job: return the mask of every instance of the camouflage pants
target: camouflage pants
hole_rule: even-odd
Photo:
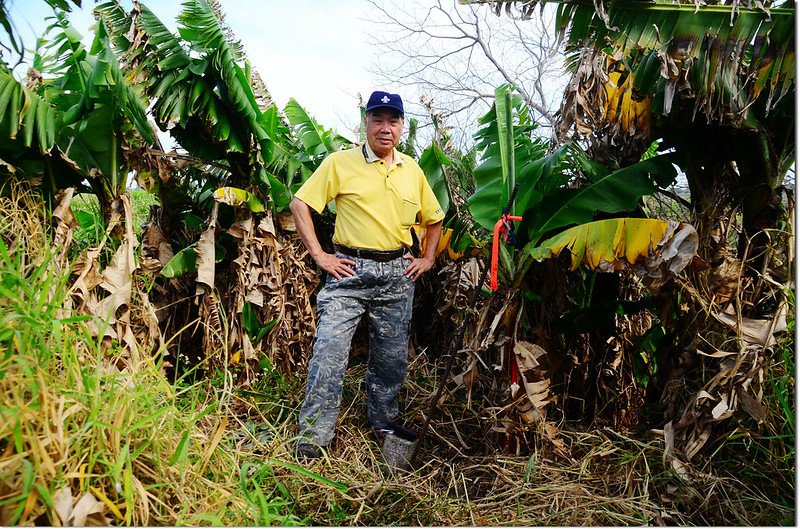
[[[299,413],[300,435],[304,440],[322,446],[330,444],[339,412],[343,381],[354,331],[363,314],[367,314],[369,326],[369,356],[366,378],[368,399],[367,418],[372,427],[382,428],[398,415],[398,396],[406,376],[408,361],[408,340],[414,290],[414,283],[403,275],[407,262],[403,257],[387,262],[338,255],[355,261],[354,270],[357,275],[337,280],[329,275],[317,299],[318,328],[312,357],[309,363],[305,400]]]

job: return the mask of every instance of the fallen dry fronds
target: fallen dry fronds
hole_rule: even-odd
[[[740,482],[736,473],[725,467],[697,468],[686,466],[683,475],[664,463],[665,441],[662,431],[653,429],[640,439],[607,428],[590,432],[562,430],[556,434],[564,449],[563,455],[544,440],[529,456],[509,456],[488,444],[489,433],[481,432],[481,418],[463,408],[463,394],[449,394],[433,421],[414,470],[389,472],[383,467],[380,442],[369,433],[366,421],[366,395],[362,384],[366,362],[355,359],[346,375],[341,414],[334,441],[321,460],[304,465],[305,470],[331,483],[307,478],[288,468],[272,465],[276,477],[287,486],[296,502],[294,514],[311,525],[350,525],[481,526],[512,525],[543,526],[676,524],[686,525],[743,524],[758,519],[768,510],[775,516],[789,516],[789,510]],[[420,428],[435,386],[434,368],[423,361],[423,355],[413,355],[408,387],[402,401],[405,424]],[[259,444],[253,437],[237,449],[252,452],[242,458],[258,457],[258,453],[268,454],[268,459],[292,462],[291,452],[296,436],[296,410],[274,427],[268,442]],[[266,417],[258,417],[256,400],[241,403],[251,411],[249,420],[269,422]],[[291,392],[302,392],[302,380],[295,380]],[[348,486],[344,492],[329,483]]]

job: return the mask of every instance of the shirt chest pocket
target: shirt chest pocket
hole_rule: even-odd
[[[419,203],[407,198],[401,198],[400,218],[402,226],[410,226],[416,223],[417,215],[420,209]]]

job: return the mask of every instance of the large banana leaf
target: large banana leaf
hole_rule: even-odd
[[[450,207],[450,194],[445,174],[445,166],[452,166],[452,161],[440,150],[436,144],[432,144],[422,152],[418,162],[442,209],[446,213]]]
[[[544,195],[551,189],[552,183],[542,178],[542,168],[549,162],[548,167],[561,165],[567,151],[562,149],[547,157],[547,144],[538,138],[532,138],[532,134],[536,127],[531,122],[523,101],[519,95],[512,95],[511,100],[513,127],[504,127],[503,133],[513,132],[514,180],[520,187],[516,200],[516,213],[524,213],[528,208],[536,206]],[[483,125],[474,136],[477,141],[476,149],[480,152],[480,161],[473,171],[476,185],[475,193],[468,199],[469,210],[476,222],[485,229],[491,230],[508,202],[510,191],[503,178],[503,152],[513,150],[501,148],[501,135],[497,112],[494,107],[478,121]],[[503,112],[503,119],[508,119],[508,112]]]
[[[657,184],[662,187],[669,185],[677,175],[677,171],[673,163],[677,157],[673,154],[664,154],[621,169],[580,187],[560,189],[551,195],[537,208],[526,213],[523,229],[526,229],[530,240],[536,241],[552,230],[591,221],[596,212],[616,213],[635,209],[638,200],[644,196],[655,192]]]
[[[514,131],[512,97],[511,85],[502,85],[495,90],[495,109],[497,118],[498,134],[498,141],[500,152],[502,175],[503,180],[506,190],[506,196],[511,197],[516,185],[516,177],[514,151],[515,144],[514,137]],[[516,214],[513,202],[508,212],[512,214]]]
[[[632,268],[638,273],[659,277],[667,272],[677,274],[693,259],[699,243],[698,235],[692,225],[657,219],[615,218],[583,224],[562,232],[528,251],[532,259],[539,260],[558,256],[564,251],[569,250],[572,271],[582,263],[591,269],[606,272]]]

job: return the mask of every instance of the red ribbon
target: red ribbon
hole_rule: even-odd
[[[521,221],[523,217],[509,215],[504,213],[494,226],[491,261],[490,286],[494,292],[498,289],[497,275],[498,267],[499,237],[500,232],[504,232],[504,242],[507,242],[509,233],[512,226],[510,221]]]

